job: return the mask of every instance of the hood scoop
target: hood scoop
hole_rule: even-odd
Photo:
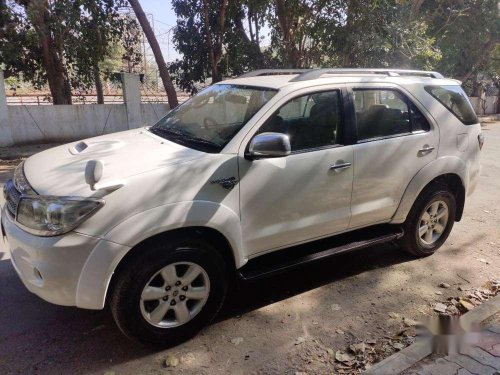
[[[89,147],[88,146],[84,141],[80,141],[82,142],[79,142],[73,147],[69,149],[70,153],[76,155],[74,154],[79,154]]]
[[[83,155],[91,153],[94,154],[108,152],[113,151],[124,146],[124,142],[119,141],[107,140],[92,141],[86,140],[88,141],[81,141],[69,148],[69,152],[74,155]]]

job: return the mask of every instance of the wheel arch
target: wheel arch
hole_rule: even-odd
[[[229,272],[233,274],[236,269],[236,265],[233,250],[227,238],[219,231],[213,228],[198,226],[191,227],[185,227],[169,230],[165,232],[159,233],[143,240],[130,249],[120,260],[116,266],[109,282],[108,289],[106,293],[106,301],[108,300],[110,292],[113,290],[113,286],[118,274],[131,262],[133,262],[136,256],[147,248],[149,244],[168,241],[174,237],[189,237],[207,240],[216,249],[223,259]]]
[[[436,160],[419,171],[410,182],[404,193],[399,206],[390,223],[399,224],[404,222],[414,203],[426,188],[436,183],[447,186],[454,195],[456,200],[457,206],[455,221],[460,221],[462,217],[464,209],[468,177],[468,171],[464,161],[456,157],[444,157]]]
[[[134,254],[146,245],[149,241],[168,240],[169,236],[178,235],[187,235],[206,236],[220,249],[223,257],[232,268],[239,268],[247,262],[243,252],[239,216],[223,205],[214,202],[198,201],[196,202],[186,202],[158,207],[135,215],[122,222],[105,235],[90,255],[80,275],[77,292],[77,307],[93,309],[102,309],[105,305],[113,275],[123,266],[123,262],[133,258]]]

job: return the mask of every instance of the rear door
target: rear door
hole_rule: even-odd
[[[425,109],[416,105],[407,93],[397,87],[384,87],[369,85],[362,86],[350,86],[351,110],[354,114],[355,130],[355,144],[353,145],[354,161],[353,192],[351,206],[352,217],[349,228],[354,228],[389,221],[396,211],[405,190],[411,180],[421,168],[436,158],[439,144],[439,130],[424,114]]]

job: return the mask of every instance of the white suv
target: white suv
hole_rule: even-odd
[[[263,277],[343,252],[397,240],[403,249],[418,257],[433,254],[445,242],[455,221],[461,220],[465,197],[474,190],[480,170],[479,156],[483,141],[480,124],[459,83],[434,72],[370,69],[320,69],[303,71],[267,70],[252,72],[238,78],[212,85],[170,112],[154,126],[101,136],[65,145],[34,155],[17,168],[14,178],[4,186],[6,204],[2,212],[2,232],[9,242],[12,264],[29,291],[52,303],[101,310],[108,302],[118,325],[127,336],[151,343],[173,345],[197,333],[219,311],[234,275],[248,280]]]

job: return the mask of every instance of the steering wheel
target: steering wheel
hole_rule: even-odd
[[[217,121],[211,117],[205,117],[203,121],[203,124],[205,128],[210,129],[216,129],[218,125]]]

